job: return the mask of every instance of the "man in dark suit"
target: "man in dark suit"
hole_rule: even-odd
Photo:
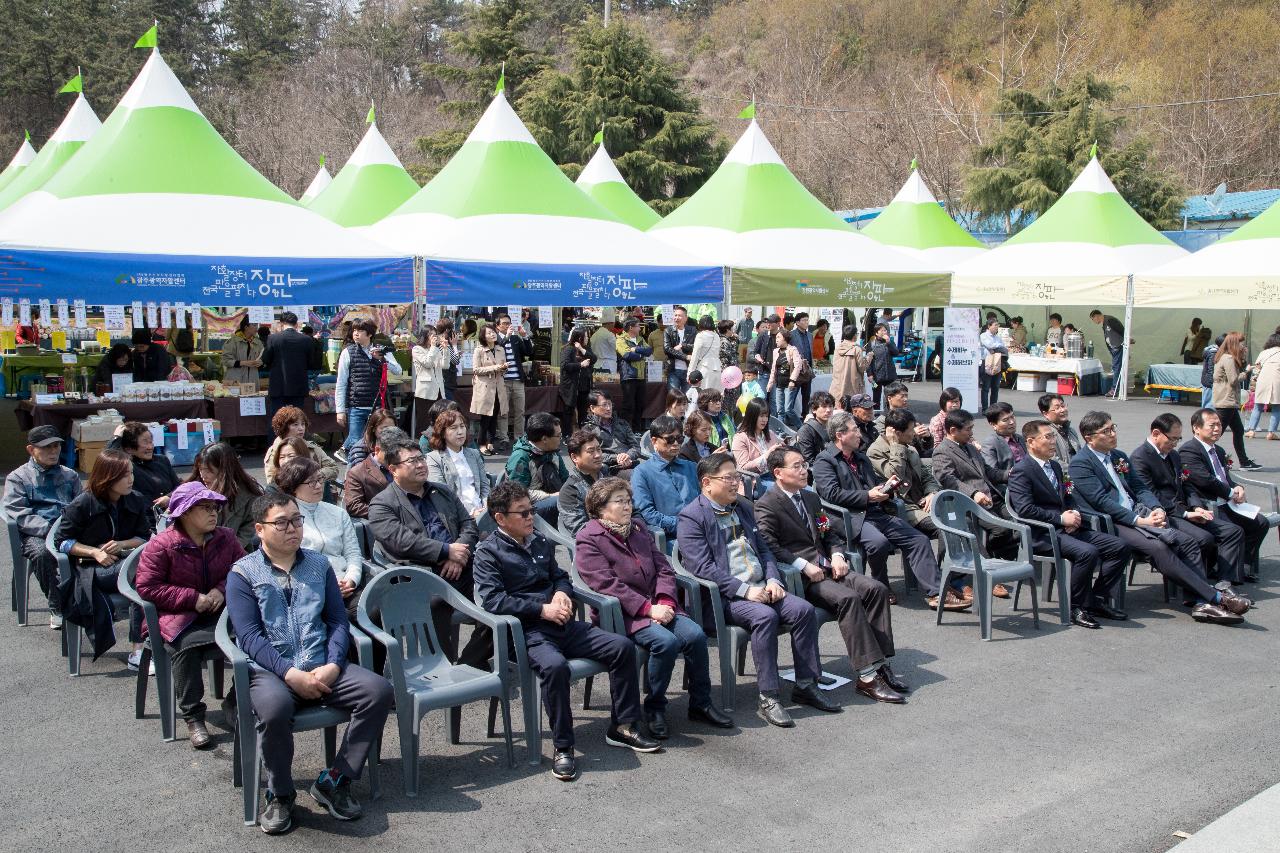
[[[1175,414],[1166,411],[1152,421],[1148,439],[1133,451],[1130,458],[1134,474],[1143,486],[1154,495],[1165,512],[1169,524],[1179,531],[1196,539],[1201,551],[1208,576],[1230,580],[1243,579],[1244,532],[1221,513],[1215,513],[1207,507],[1192,505],[1182,477],[1183,466],[1180,453],[1175,449],[1182,437],[1182,422]]]
[[[1242,577],[1227,577],[1231,582],[1237,584],[1241,581],[1256,582],[1259,562],[1259,548],[1270,527],[1264,518],[1254,517],[1235,511],[1234,507],[1245,500],[1244,488],[1236,484],[1230,472],[1233,461],[1217,444],[1223,433],[1220,417],[1214,409],[1202,408],[1193,413],[1191,420],[1193,438],[1186,441],[1179,447],[1185,482],[1189,495],[1196,504],[1209,507],[1243,530],[1244,540]]]
[[[383,459],[394,480],[369,503],[368,518],[375,541],[375,548],[395,562],[420,566],[431,570],[469,600],[473,597],[472,552],[478,541],[477,525],[456,496],[445,487],[427,480],[426,461],[419,446],[407,438],[381,443]],[[460,656],[452,646],[451,608],[441,602],[431,609],[437,635],[446,648],[446,655],[451,661],[479,668],[487,668],[493,650],[491,630],[478,625]]]
[[[293,312],[285,311],[278,317],[283,330],[269,335],[262,357],[262,367],[269,370],[268,401],[268,422],[280,408],[291,405],[302,409],[310,387],[308,370],[320,370],[320,361],[314,341],[297,330],[297,317]]]
[[[813,395],[809,409],[810,413],[796,434],[793,445],[801,454],[807,463],[812,464],[818,454],[828,446],[830,440],[827,430],[827,423],[835,408],[835,399],[829,392],[820,391]]]
[[[1117,432],[1109,414],[1092,410],[1080,420],[1080,434],[1087,445],[1076,453],[1069,468],[1077,498],[1084,506],[1113,520],[1116,534],[1133,552],[1141,554],[1161,573],[1187,590],[1198,601],[1191,613],[1197,622],[1239,623],[1252,602],[1227,590],[1215,590],[1205,578],[1201,553],[1194,539],[1168,526],[1165,514],[1154,495],[1136,487],[1128,457],[1116,449]],[[1100,603],[1095,605],[1094,614],[1115,619],[1125,619],[1123,612]]]
[[[791,332],[792,343],[797,349],[806,362],[812,367],[813,363],[812,333],[809,329],[809,314],[803,311],[796,314]],[[801,412],[809,411],[810,405],[812,378],[808,382],[800,383],[801,397]]]
[[[973,416],[962,408],[947,413],[944,422],[945,438],[935,447],[932,465],[932,473],[943,489],[952,489],[968,497],[981,507],[996,515],[1008,517],[1004,493],[1009,474],[992,467],[973,444]],[[1011,559],[1017,554],[1018,538],[1014,531],[998,527],[989,527],[987,531],[987,553],[996,558]]]
[[[1089,529],[1076,507],[1071,484],[1055,457],[1057,432],[1049,421],[1037,418],[1024,423],[1022,430],[1028,453],[1010,472],[1007,494],[1008,506],[1017,516],[1050,525],[1058,530],[1058,541],[1062,557],[1071,563],[1070,595],[1071,621],[1078,626],[1093,629],[1101,627],[1091,614],[1099,602],[1105,604],[1117,582],[1123,582],[1123,574],[1131,554],[1125,542],[1114,536]],[[1051,554],[1050,537],[1046,533],[1032,526],[1032,546],[1037,554]],[[1069,585],[1059,577],[1059,591],[1062,595]],[[1090,583],[1096,570],[1098,575],[1091,588]]]
[[[680,558],[686,570],[716,584],[725,603],[726,621],[748,631],[760,691],[759,714],[767,723],[784,728],[795,724],[779,700],[780,684],[777,661],[779,627],[786,626],[790,632],[796,676],[791,700],[831,713],[842,710],[824,697],[816,682],[821,674],[815,609],[808,601],[787,594],[772,553],[760,535],[750,504],[737,498],[741,479],[731,453],[715,453],[702,460],[697,469],[701,494],[679,513],[677,530]]]
[[[852,668],[857,672],[856,691],[876,701],[902,704],[907,685],[895,676],[887,659],[895,654],[887,587],[878,581],[850,571],[843,536],[823,513],[818,494],[808,489],[808,465],[796,449],[779,447],[770,452],[766,463],[776,482],[755,504],[761,535],[777,560],[801,572],[807,601],[835,613]]]
[[[864,552],[871,577],[888,586],[887,561],[890,551],[895,548],[904,553],[907,562],[925,593],[929,607],[936,607],[940,588],[940,568],[931,548],[929,538],[906,521],[885,510],[884,506],[892,506],[893,493],[875,473],[868,459],[859,449],[862,434],[854,422],[854,416],[844,412],[834,412],[828,422],[828,431],[833,443],[818,456],[813,467],[814,484],[818,494],[831,503],[843,508],[851,521],[852,530]],[[943,607],[948,610],[964,610],[970,606],[956,591],[946,590]],[[890,592],[890,604],[897,602]]]

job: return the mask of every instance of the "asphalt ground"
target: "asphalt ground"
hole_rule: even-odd
[[[25,629],[0,614],[0,743],[4,745],[9,816],[0,835],[0,849],[186,850],[437,849],[529,850],[591,848],[1033,851],[1163,851],[1178,843],[1173,831],[1194,832],[1278,781],[1277,643],[1270,633],[1280,629],[1278,542],[1273,535],[1265,543],[1262,582],[1249,590],[1259,604],[1242,627],[1199,626],[1178,602],[1162,603],[1160,579],[1141,566],[1126,603],[1132,619],[1091,631],[1058,625],[1055,606],[1042,610],[1038,631],[1029,614],[997,601],[994,640],[980,642],[976,614],[948,614],[939,628],[917,593],[895,609],[896,670],[915,688],[906,706],[875,705],[846,686],[832,694],[845,710],[836,716],[794,707],[795,729],[774,729],[756,717],[753,670],[736,685],[736,730],[723,733],[685,722],[686,696],[672,689],[673,736],[662,754],[639,755],[606,746],[608,683],[598,680],[592,711],[575,710],[582,778],[569,785],[549,775],[550,743],[538,768],[525,762],[519,701],[514,704],[518,766],[507,767],[501,740],[485,738],[483,703],[466,708],[460,746],[448,745],[443,714],[424,719],[419,797],[404,797],[396,726],[389,721],[382,750],[382,796],[357,823],[338,824],[302,794],[295,831],[272,839],[242,824],[239,792],[231,786],[231,738],[215,700],[208,717],[217,747],[208,753],[161,741],[154,693],[145,720],[133,719],[134,674],[124,668],[125,643],[71,679],[40,609]],[[1143,400],[1104,404],[1120,426],[1120,447],[1136,447],[1153,415],[1170,407]],[[321,767],[320,734],[299,734],[294,773],[303,791]],[[820,637],[826,670],[851,676],[837,630],[830,625]],[[1275,481],[1280,470],[1280,442],[1253,441],[1249,451],[1267,467],[1256,476]],[[932,414],[937,385],[915,387],[917,412]],[[1022,419],[1034,412],[1034,394],[1004,392]],[[1099,403],[1072,399],[1073,420]],[[896,590],[903,592],[897,559],[889,565]],[[1185,422],[1194,409],[1177,407]]]

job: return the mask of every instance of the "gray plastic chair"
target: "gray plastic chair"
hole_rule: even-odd
[[[229,612],[224,609],[215,629],[215,641],[232,665],[234,687],[237,700],[234,717],[231,721],[233,728],[233,786],[242,788],[245,826],[257,824],[259,803],[258,791],[261,785],[261,747],[251,702],[249,659],[234,641],[230,633]],[[323,729],[325,767],[332,766],[337,750],[337,725],[350,720],[350,713],[320,704],[298,708],[293,718],[293,733]],[[369,754],[367,769],[371,795],[375,799],[380,796],[379,773],[381,737]],[[351,640],[357,647],[360,666],[372,666],[372,641],[354,626],[350,630]],[[245,736],[249,738],[248,745],[244,743]]]
[[[1233,473],[1232,477],[1237,484],[1264,490],[1270,495],[1272,510],[1259,512],[1259,517],[1264,518],[1272,529],[1280,527],[1280,488],[1277,484],[1245,477]],[[1259,574],[1259,564],[1254,560],[1251,564],[1253,574]],[[1252,501],[1261,507],[1262,501]]]
[[[359,543],[363,559],[368,560],[373,559],[374,549],[374,538],[372,532],[371,526],[366,519],[351,517]]]
[[[569,556],[569,562],[572,562],[576,552],[576,543],[574,538],[565,531],[553,526],[543,518],[535,513],[534,518],[534,527],[535,531],[555,544],[566,549]]]
[[[163,741],[176,740],[176,708],[171,657],[161,634],[157,607],[150,601],[144,600],[136,590],[136,568],[142,549],[135,552],[139,557],[130,556],[122,566],[118,576],[117,587],[120,595],[142,610],[147,637],[139,664],[135,688],[135,719],[144,719],[150,666],[154,662],[159,712]],[[208,660],[206,666],[208,683],[212,686],[215,698],[224,698],[224,660]]]
[[[1054,584],[1060,578],[1066,582],[1060,584],[1058,605],[1060,624],[1070,624],[1071,594],[1070,580],[1071,572],[1071,561],[1064,557],[1061,551],[1058,531],[1053,525],[1018,515],[1007,502],[1006,504],[1013,520],[1030,528],[1042,531],[1048,536],[1050,544],[1050,554],[1042,554],[1030,553],[1030,561],[1040,567],[1039,581],[1042,598],[1046,603],[1052,602]],[[1020,590],[1016,590],[1013,604],[1016,609]]]
[[[930,515],[947,547],[941,570],[940,589],[945,590],[951,575],[968,574],[974,577],[975,602],[978,609],[982,640],[990,640],[992,631],[993,589],[996,583],[1016,582],[1019,590],[1024,581],[1031,586],[1031,600],[1034,626],[1038,629],[1038,604],[1035,591],[1036,569],[1028,557],[1031,553],[1029,528],[1025,525],[1003,519],[985,511],[969,498],[954,490],[943,490],[935,495]],[[984,557],[977,543],[982,529],[978,524],[979,520],[986,524],[1019,532],[1021,539],[1020,560],[1007,560]],[[939,595],[937,609],[937,624],[941,624],[945,596]]]
[[[61,633],[62,653],[68,658],[68,670],[71,677],[79,677],[80,671],[84,629],[65,621]],[[72,567],[71,558],[57,549],[53,543],[56,525],[50,528],[45,540],[46,548],[54,557],[58,568],[59,585],[72,579]],[[119,593],[115,592],[108,595],[117,622],[129,618],[130,601]],[[120,562],[120,572],[132,571],[141,554],[142,546],[135,549]],[[149,669],[140,666],[139,671],[145,675]]]
[[[17,624],[24,627],[27,623],[28,609],[28,598],[30,587],[30,575],[34,573],[34,565],[22,554],[21,535],[17,522],[6,513],[3,513],[7,531],[12,563],[11,584],[11,608],[17,615]]]
[[[377,576],[361,594],[357,616],[360,627],[387,649],[387,666],[395,693],[405,794],[417,796],[421,721],[430,711],[449,709],[486,698],[500,702],[509,767],[514,765],[511,728],[510,692],[515,679],[508,662],[508,626],[471,603],[440,578],[418,567],[396,567]],[[491,627],[494,635],[494,664],[491,672],[447,661],[430,616],[432,604],[439,599],[476,622]],[[368,615],[370,606],[380,610],[381,627]]]

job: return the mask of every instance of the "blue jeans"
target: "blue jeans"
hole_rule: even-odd
[[[686,657],[686,671],[689,678],[690,708],[705,708],[711,705],[711,687],[708,658],[707,639],[701,627],[691,618],[678,613],[668,627],[654,622],[631,635],[635,644],[648,650],[650,655],[646,672],[647,694],[643,704],[647,713],[663,712],[668,704],[666,693],[678,654]]]
[[[1274,433],[1280,425],[1280,406],[1274,405],[1266,406],[1266,404],[1255,404],[1250,416],[1247,427],[1247,431],[1255,431],[1261,420],[1262,411],[1265,406],[1270,409],[1270,424],[1269,431]]]
[[[668,372],[667,383],[670,388],[682,394],[686,393],[689,387],[687,379],[688,369],[679,370],[672,367]]]
[[[798,385],[793,388],[784,388],[776,387],[775,391],[779,396],[780,402],[779,415],[787,426],[797,430],[803,422],[798,410],[803,389]]]
[[[535,502],[533,508],[537,514],[553,527],[556,527],[558,523],[558,495],[551,495]]]
[[[1202,386],[1201,408],[1209,408],[1212,404],[1212,386]]]
[[[362,408],[351,408],[347,410],[348,426],[348,434],[342,446],[344,453],[349,452],[352,446],[363,437],[365,426],[372,412],[372,406]]]

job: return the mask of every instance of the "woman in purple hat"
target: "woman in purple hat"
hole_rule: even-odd
[[[205,661],[221,657],[213,634],[225,601],[225,584],[232,565],[246,553],[232,530],[218,526],[219,511],[227,499],[197,480],[179,485],[171,495],[167,511],[174,524],[148,541],[138,562],[135,587],[142,598],[155,604],[159,615],[159,629],[172,661],[174,690],[193,748],[204,749],[212,744],[205,722],[204,685],[201,671]]]

